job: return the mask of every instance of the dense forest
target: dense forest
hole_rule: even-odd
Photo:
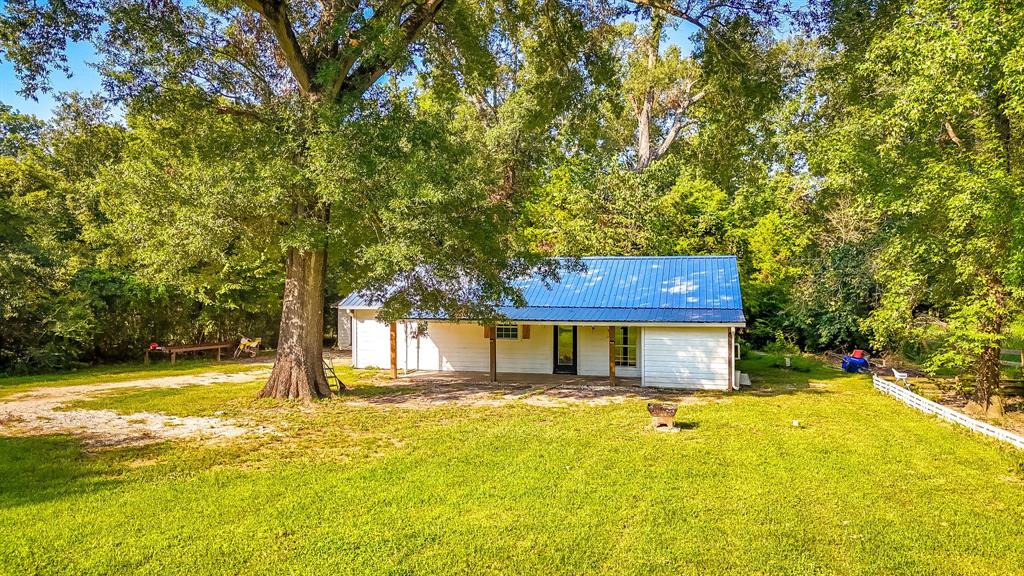
[[[0,56],[16,65],[26,95],[48,90],[48,71],[61,71],[67,41],[94,41],[108,89],[102,94],[66,93],[47,122],[0,107],[0,372],[22,372],[139,356],[145,344],[256,336],[316,351],[332,298],[358,288],[386,301],[385,314],[396,317],[412,307],[486,318],[492,303],[518,297],[507,282],[531,269],[553,274],[551,256],[737,254],[741,267],[750,345],[814,351],[860,347],[909,360],[931,370],[954,369],[996,385],[999,346],[1021,336],[1024,295],[1024,3],[1009,1],[850,0],[789,5],[761,1],[507,2],[116,2],[98,0],[43,4],[10,0],[0,21]],[[311,329],[293,333],[296,318]]]

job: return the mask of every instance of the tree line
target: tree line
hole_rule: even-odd
[[[998,350],[1020,327],[1024,264],[1021,157],[1024,98],[1024,8],[1019,1],[954,3],[934,0],[811,2],[794,6],[768,1],[661,0],[581,2],[335,1],[150,2],[87,0],[44,4],[12,0],[0,20],[0,54],[20,72],[25,94],[48,90],[47,72],[61,68],[67,41],[93,42],[107,88],[102,96],[67,95],[47,123],[4,107],[0,124],[0,297],[0,371],[30,370],[134,355],[145,342],[262,335],[278,341],[278,361],[264,394],[285,398],[329,395],[319,362],[328,298],[359,288],[384,303],[383,316],[398,317],[412,308],[486,318],[495,302],[520,298],[509,282],[530,270],[557,276],[551,256],[735,253],[739,258],[752,345],[825,350],[859,347],[973,375],[976,394],[986,403],[999,384]]]

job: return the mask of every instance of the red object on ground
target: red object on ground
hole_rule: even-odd
[[[854,349],[851,355],[854,358],[860,359],[864,357],[864,351],[859,349]]]

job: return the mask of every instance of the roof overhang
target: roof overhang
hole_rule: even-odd
[[[617,319],[597,320],[592,321],[576,319],[570,317],[542,319],[521,318],[473,319],[466,318],[453,320],[449,318],[427,315],[406,316],[400,319],[406,321],[439,322],[484,324],[493,322],[513,324],[548,325],[562,325],[569,324],[577,326],[607,326],[682,327],[739,328],[746,328],[746,321],[723,321],[719,322],[711,321],[681,321],[677,322],[667,321],[634,321]],[[339,308],[347,311],[378,310],[380,307],[364,306],[339,306]]]

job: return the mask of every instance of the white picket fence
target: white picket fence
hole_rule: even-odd
[[[1024,449],[1024,437],[984,422],[969,417],[947,407],[927,399],[904,388],[888,381],[874,374],[872,378],[875,388],[898,399],[911,406],[926,413],[934,414],[942,418],[966,427],[972,430],[1011,444],[1018,448]]]

